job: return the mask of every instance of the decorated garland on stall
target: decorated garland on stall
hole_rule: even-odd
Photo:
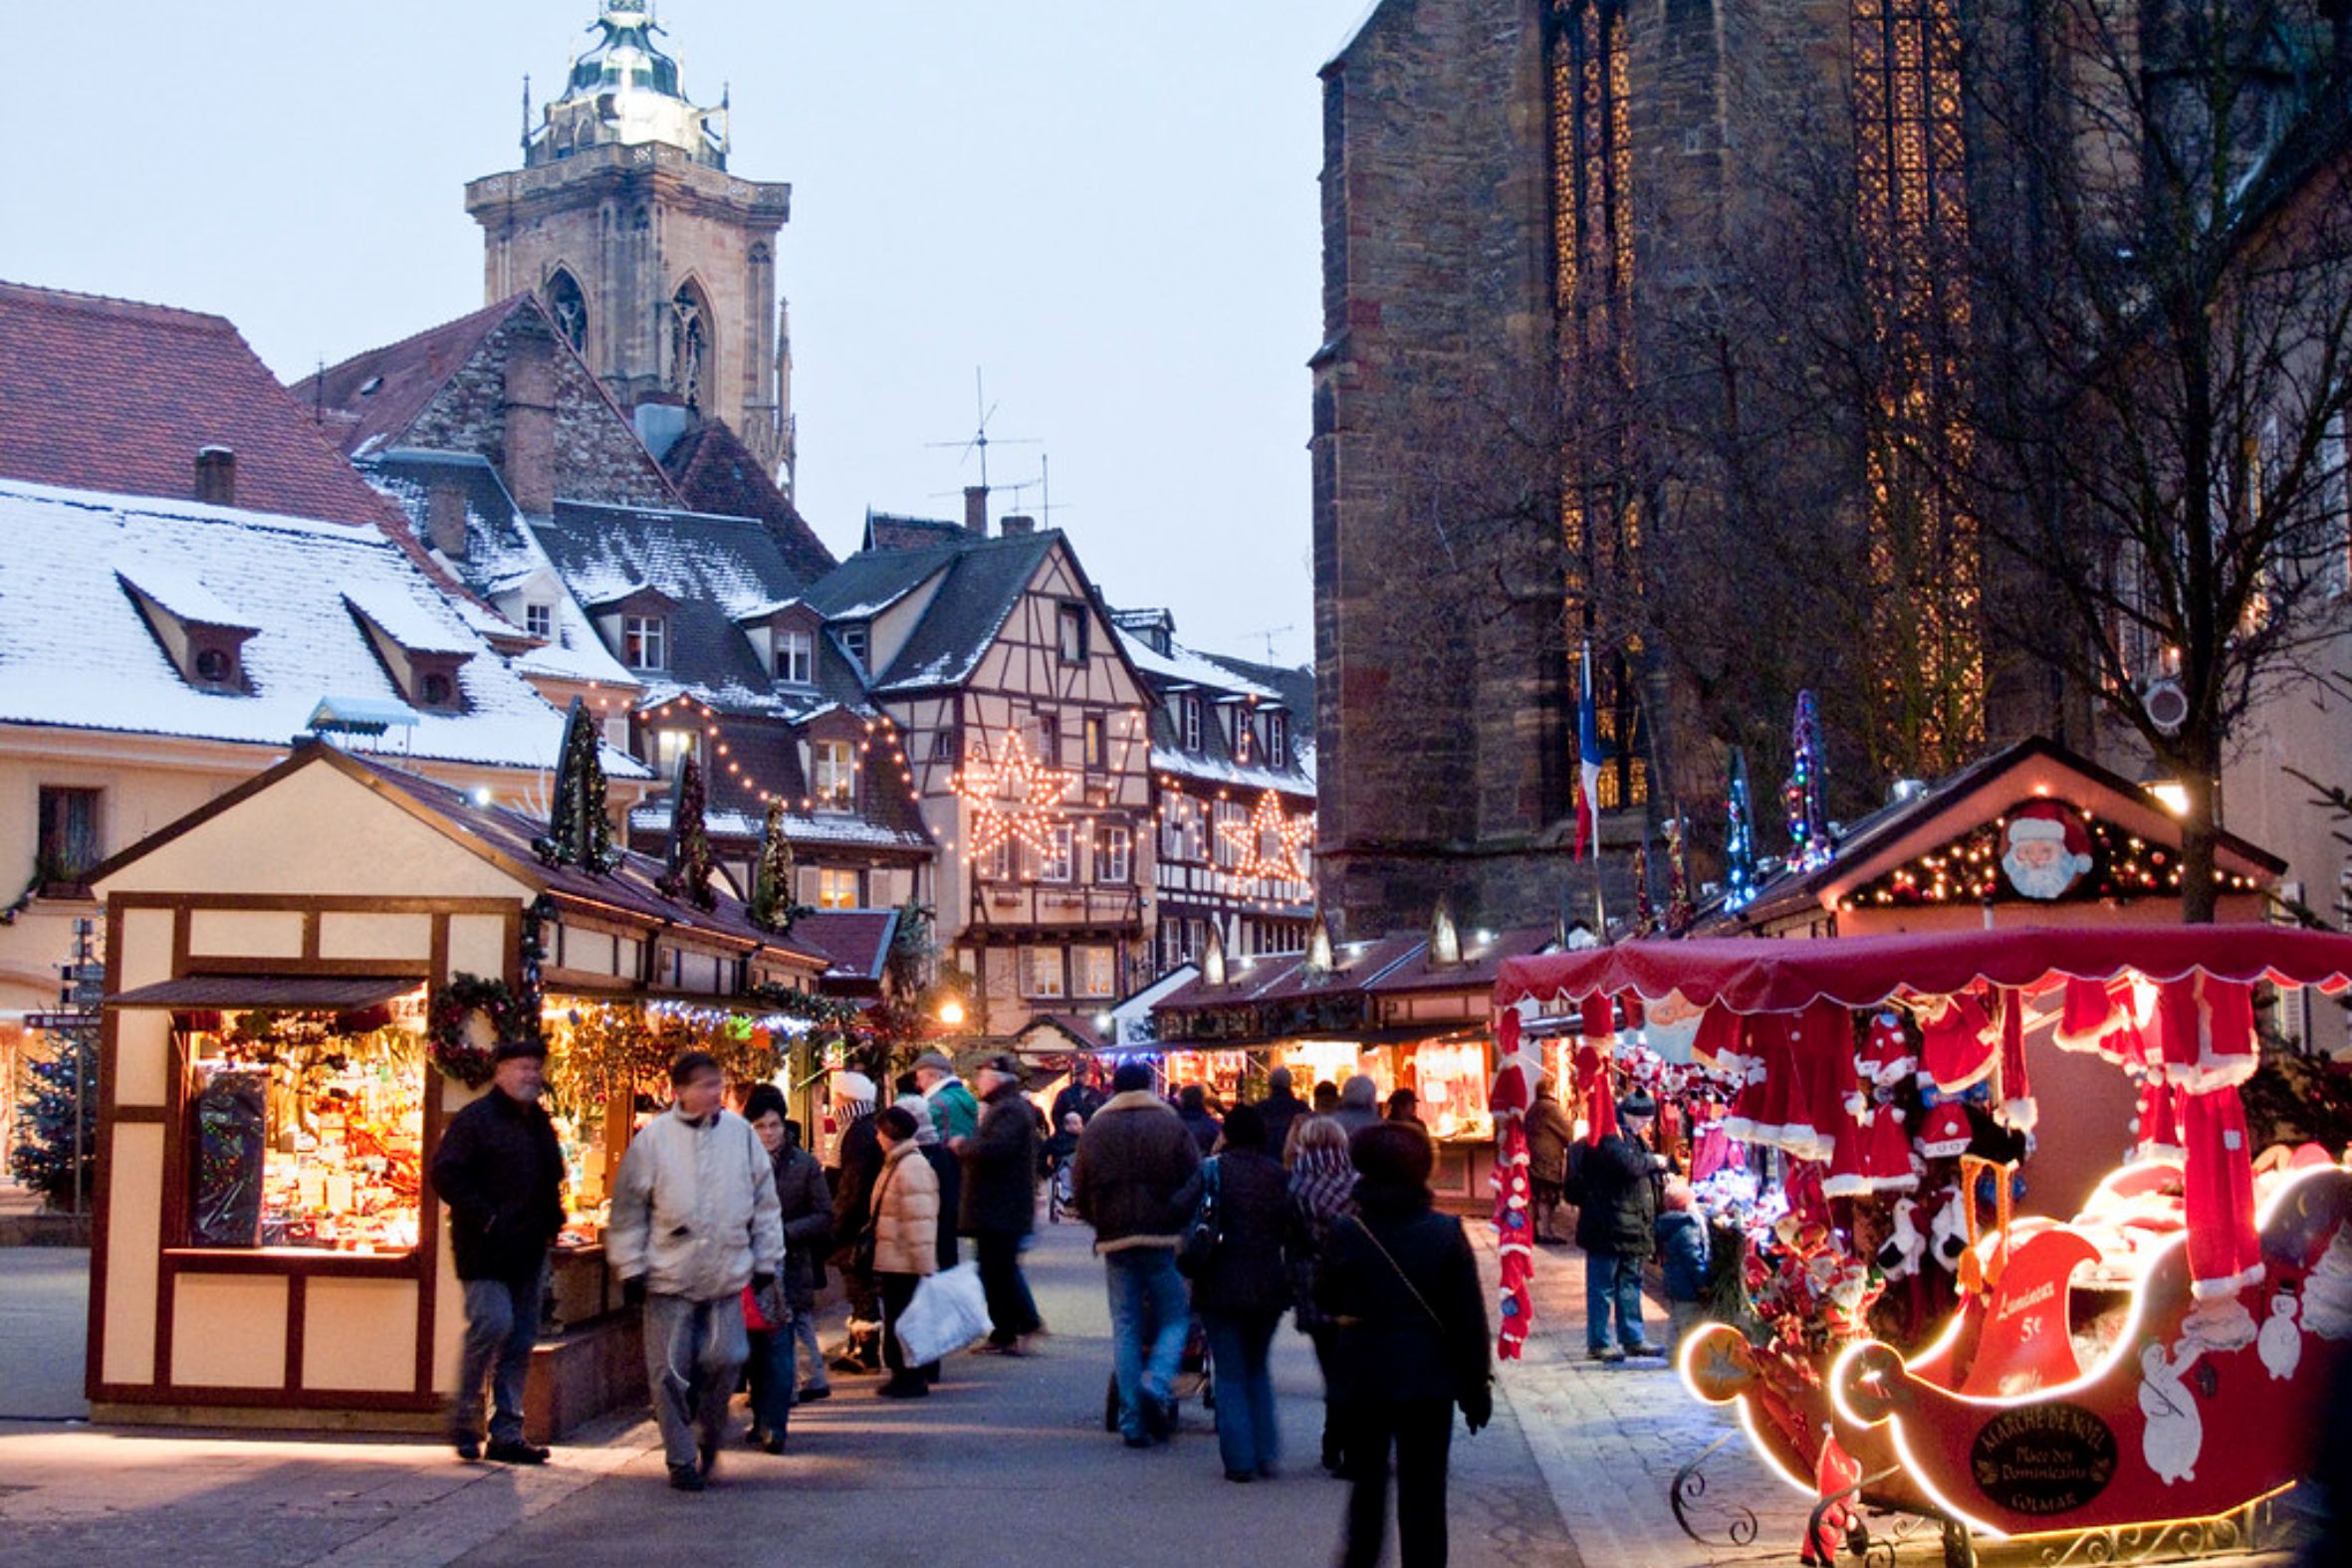
[[[510,987],[502,980],[459,974],[434,990],[428,1018],[427,1045],[430,1060],[438,1070],[471,1088],[480,1088],[491,1080],[495,1068],[494,1047],[499,1041],[542,1039],[537,1000]],[[477,1010],[486,1016],[492,1031],[491,1045],[476,1044],[467,1025]]]

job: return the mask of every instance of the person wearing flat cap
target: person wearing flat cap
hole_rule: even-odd
[[[525,1443],[523,1410],[525,1383],[547,1282],[549,1250],[564,1222],[564,1161],[552,1120],[539,1101],[544,1088],[545,1043],[532,1038],[497,1044],[491,1090],[454,1115],[443,1133],[430,1170],[436,1194],[447,1206],[455,1270],[462,1283],[466,1322],[460,1372],[451,1408],[451,1438],[458,1456],[470,1461],[482,1456],[484,1382],[493,1388],[487,1456],[496,1462],[544,1463],[550,1451]]]
[[[972,1090],[957,1076],[952,1060],[939,1050],[927,1050],[918,1056],[910,1068],[918,1089],[929,1103],[932,1119],[941,1139],[952,1147],[957,1139],[972,1137],[977,1131],[980,1109]]]
[[[985,1107],[973,1136],[951,1140],[950,1147],[963,1164],[958,1232],[975,1238],[978,1265],[992,1326],[988,1348],[1002,1354],[1023,1355],[1029,1338],[1043,1326],[1019,1260],[1022,1243],[1035,1228],[1039,1137],[1036,1112],[1023,1094],[1020,1064],[1010,1053],[991,1056],[976,1072]]]
[[[1641,1265],[1654,1252],[1659,1180],[1668,1163],[1644,1142],[1656,1112],[1655,1102],[1637,1088],[1616,1104],[1618,1127],[1585,1151],[1581,1166],[1585,1199],[1579,1211],[1574,1239],[1586,1254],[1586,1336],[1588,1357],[1604,1362],[1623,1362],[1628,1356],[1659,1357],[1665,1352],[1647,1338],[1642,1320]],[[1611,1316],[1615,1318],[1615,1344],[1610,1338]]]

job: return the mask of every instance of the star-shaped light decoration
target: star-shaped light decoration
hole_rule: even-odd
[[[1313,814],[1291,815],[1284,810],[1278,793],[1270,789],[1263,791],[1247,823],[1219,822],[1219,831],[1239,852],[1235,870],[1241,877],[1271,880],[1303,880],[1307,877],[1299,851],[1313,841]]]
[[[1020,843],[1041,856],[1053,853],[1051,825],[1060,814],[1060,803],[1074,777],[1030,756],[1021,730],[1012,730],[996,765],[956,774],[955,790],[974,810],[967,850],[970,859],[986,856],[1008,841]]]

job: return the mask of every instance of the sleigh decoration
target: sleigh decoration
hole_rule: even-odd
[[[2131,1074],[2142,1106],[2133,1153],[2069,1220],[2007,1214],[2011,1166],[1963,1160],[1967,1241],[1956,1260],[1960,1302],[1928,1342],[1909,1352],[1858,1331],[1826,1349],[1775,1330],[1760,1344],[1730,1324],[1705,1325],[1685,1342],[1678,1371],[1696,1398],[1732,1409],[1749,1444],[1780,1480],[1818,1502],[1803,1546],[1807,1562],[1874,1545],[1856,1507],[1896,1512],[1943,1531],[1947,1561],[1974,1561],[1974,1540],[2074,1536],[2047,1549],[2117,1562],[2245,1547],[2261,1506],[2300,1475],[2352,1327],[2352,1175],[2317,1147],[2267,1156],[2258,1177],[2236,1088],[2253,1069],[2252,991],[2260,983],[2341,992],[2352,979],[2352,937],[2254,926],[1963,932],[1883,938],[1648,942],[1511,961],[1499,977],[1496,1004],[1570,1014],[1594,997],[1675,998],[1717,1015],[1701,1032],[1756,1039],[1758,1017],[1801,1019],[1976,996],[1990,1000],[2012,1052],[2024,1027],[2049,1029],[2058,1048],[2099,1054]],[[1784,1024],[1800,1073],[1836,1058]],[[1699,1456],[1675,1483],[1676,1515],[1704,1487]],[[2049,1119],[2038,1137],[2113,1135]],[[1981,1191],[2001,1205],[1990,1228],[1977,1224]]]

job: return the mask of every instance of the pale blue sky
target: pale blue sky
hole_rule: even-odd
[[[768,0],[662,0],[661,17],[698,103],[733,85],[735,170],[796,186],[780,272],[792,305],[803,509],[836,551],[852,548],[865,509],[957,516],[958,454],[925,447],[971,433],[973,366],[986,365],[998,436],[1046,439],[1058,516],[1112,603],[1170,603],[1187,640],[1263,656],[1267,629],[1284,661],[1310,659],[1306,359],[1319,337],[1319,67],[1357,19],[1366,0],[1003,0],[781,4]],[[544,101],[596,9],[594,0],[255,0],[211,7],[139,0],[10,7],[12,163],[0,278],[221,312],[284,378],[462,314],[482,304],[480,233],[461,207],[465,180],[516,164],[522,76]],[[1035,475],[1040,448],[1004,446],[991,457],[998,485]]]

